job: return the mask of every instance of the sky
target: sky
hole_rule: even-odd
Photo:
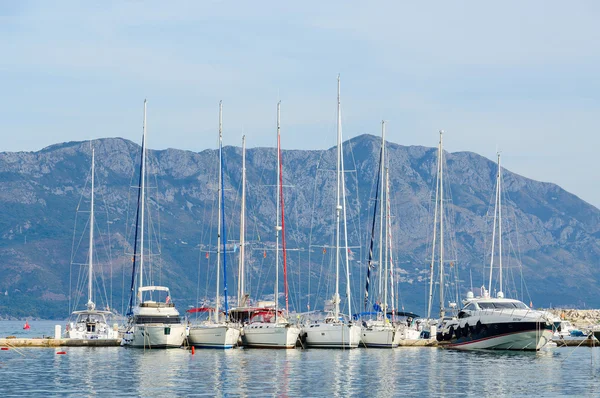
[[[387,139],[402,145],[437,146],[438,130],[443,129],[446,151],[473,151],[494,160],[499,149],[505,168],[530,178],[555,183],[600,208],[600,168],[596,164],[600,132],[597,127],[600,105],[600,3],[593,1],[433,1],[425,2],[381,1],[171,1],[22,1],[0,1],[0,151],[36,151],[56,143],[120,136],[139,143],[142,129],[143,99],[148,99],[148,147],[155,149],[175,148],[198,151],[218,146],[218,101],[223,100],[224,144],[240,146],[242,134],[246,134],[248,147],[275,146],[276,102],[281,99],[282,141],[283,149],[323,149],[336,145],[336,74],[341,74],[343,139],[366,133],[380,135],[380,120],[387,120]]]

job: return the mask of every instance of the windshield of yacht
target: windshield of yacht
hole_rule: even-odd
[[[514,302],[479,302],[478,304],[480,308],[485,309],[528,309],[528,308],[525,304],[521,302],[516,301]]]
[[[78,316],[77,323],[85,322],[92,323],[104,322],[102,323],[106,322],[103,315],[99,314],[81,314]]]

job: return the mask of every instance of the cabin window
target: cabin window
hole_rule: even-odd
[[[165,317],[161,316],[157,317],[153,316],[137,316],[135,319],[135,323],[138,324],[164,323],[167,324],[177,324],[181,323],[180,319],[178,316],[170,317]]]
[[[164,330],[164,335],[170,335],[171,329],[171,327],[165,327]]]

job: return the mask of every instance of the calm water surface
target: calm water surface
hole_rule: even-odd
[[[428,396],[495,395],[524,396],[538,395],[553,396],[575,395],[584,396],[600,396],[600,348],[550,348],[537,353],[505,352],[463,352],[430,348],[400,348],[392,350],[363,349],[347,350],[253,350],[249,349],[217,350],[196,350],[195,356],[185,349],[153,350],[116,348],[66,348],[26,348],[0,351],[0,396],[55,396],[60,395],[151,396],[379,396],[424,395]],[[22,330],[23,322],[0,321],[0,336],[34,337],[53,334],[55,322],[45,321],[30,322],[32,329],[27,332]],[[66,355],[56,355],[57,351],[66,351]]]

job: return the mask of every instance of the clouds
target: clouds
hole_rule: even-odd
[[[447,149],[479,152],[492,158],[496,147],[503,149],[506,168],[531,177],[554,182],[600,206],[600,177],[588,171],[588,181],[574,177],[579,170],[590,169],[593,151],[600,143],[594,132],[600,89],[596,74],[600,63],[599,34],[596,23],[600,8],[595,2],[564,3],[547,1],[487,3],[466,1],[417,3],[403,2],[246,2],[216,1],[171,3],[131,1],[53,3],[34,1],[2,4],[0,11],[0,71],[3,77],[4,95],[0,96],[0,116],[5,150],[35,150],[57,142],[115,135],[139,141],[143,98],[149,98],[149,145],[154,148],[173,147],[198,150],[216,146],[217,103],[224,99],[225,143],[239,145],[242,128],[248,137],[248,146],[269,146],[274,144],[275,103],[282,99],[282,144],[288,148],[322,148],[335,144],[335,76],[342,73],[342,105],[345,138],[368,132],[378,134],[380,119],[390,120],[388,136],[397,143],[436,146],[438,128],[447,130]],[[554,159],[563,158],[559,168]]]

